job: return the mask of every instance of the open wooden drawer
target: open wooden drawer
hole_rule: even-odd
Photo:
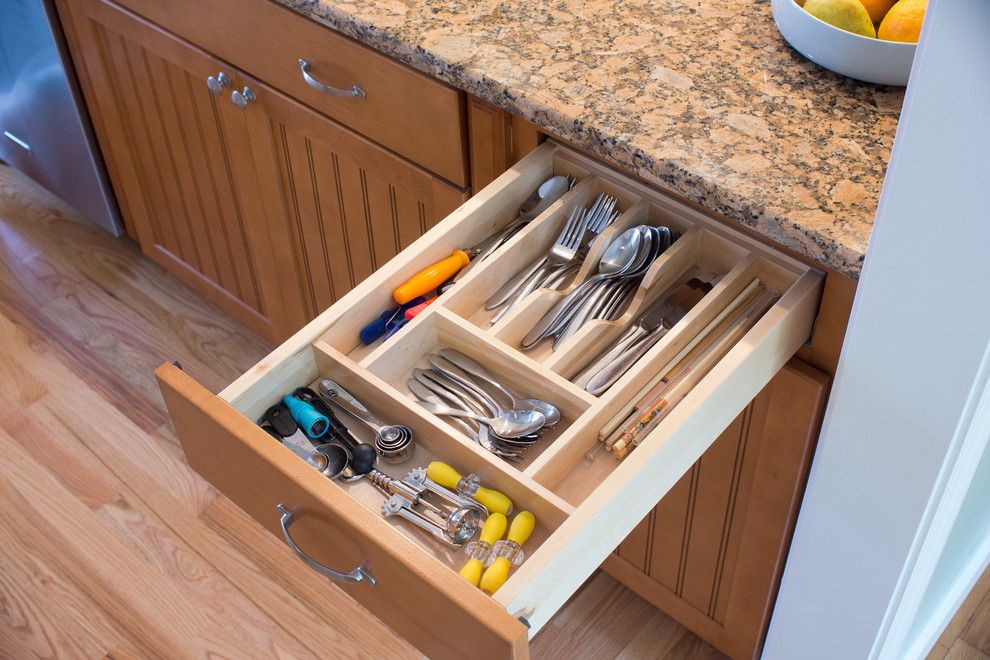
[[[529,641],[811,335],[824,276],[818,271],[565,147],[549,142],[537,149],[332,306],[221,393],[214,396],[170,363],[156,373],[190,465],[275,534],[283,535],[279,503],[295,512],[291,533],[297,545],[317,561],[346,574],[362,564],[375,578],[341,584],[350,594],[429,656],[525,657]],[[321,377],[334,378],[386,420],[411,426],[419,446],[412,462],[382,469],[396,476],[435,457],[472,473],[536,515],[538,528],[524,547],[526,559],[491,598],[456,574],[465,559],[428,536],[379,515],[382,498],[370,485],[330,482],[255,425],[262,412],[285,393]],[[609,232],[644,222],[666,224],[682,235],[651,268],[631,306],[617,322],[591,322],[554,351],[519,351],[520,332],[562,294],[539,289],[493,326],[482,307],[491,290],[548,247],[573,205],[589,203],[601,190],[618,196],[623,213]],[[507,464],[416,404],[404,385],[408,375],[435,347],[454,347],[482,363],[511,387],[558,404],[564,419],[519,463]],[[598,449],[598,431],[755,276],[782,294],[770,309],[623,462]],[[391,305],[391,291],[421,268],[449,255],[453,249],[473,246],[513,219],[521,202],[552,172],[577,177],[576,186],[390,339],[368,347],[359,344],[358,331]],[[614,341],[631,317],[693,264],[723,275],[713,290],[606,392],[595,397],[570,382],[582,359]]]

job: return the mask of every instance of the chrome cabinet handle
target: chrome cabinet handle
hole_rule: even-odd
[[[250,87],[245,86],[242,91],[234,90],[231,94],[231,101],[236,107],[243,110],[252,102],[256,100],[256,95]]]
[[[296,544],[291,535],[289,529],[294,520],[294,514],[288,507],[280,503],[276,507],[281,514],[281,527],[286,542],[305,564],[317,572],[335,581],[349,583],[366,582],[373,586],[377,583],[376,578],[363,563],[348,573],[339,572],[322,564],[311,557]]]
[[[221,70],[215,77],[213,76],[208,77],[207,82],[207,86],[210,92],[215,96],[221,95],[223,89],[231,85],[231,79]]]
[[[315,89],[331,95],[360,98],[364,98],[367,96],[364,90],[359,86],[355,84],[349,89],[336,88],[321,82],[310,75],[311,64],[306,60],[300,58],[298,61],[303,77],[307,84]]]

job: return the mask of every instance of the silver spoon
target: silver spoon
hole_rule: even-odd
[[[453,382],[443,378],[437,373],[431,370],[414,369],[412,374],[414,379],[443,399],[441,403],[473,413],[492,416],[500,414],[498,410],[487,406],[481,401],[473,396],[464,388]]]
[[[524,349],[529,349],[556,330],[560,320],[565,320],[573,305],[582,299],[585,292],[591,290],[596,283],[621,271],[634,263],[639,252],[642,234],[635,226],[624,232],[611,243],[605,251],[599,261],[598,274],[590,278],[556,304],[551,310],[547,312],[527,335],[523,339],[521,344]]]
[[[461,410],[451,407],[425,402],[421,405],[427,410],[437,415],[462,417],[475,420],[489,426],[496,435],[509,438],[515,438],[534,433],[545,425],[546,420],[542,413],[532,410],[517,411],[512,410],[495,417],[489,417]]]
[[[464,371],[490,385],[510,399],[512,410],[536,410],[544,415],[547,426],[553,426],[561,420],[561,414],[558,408],[549,402],[532,398],[521,398],[508,388],[497,381],[479,364],[459,351],[449,348],[444,348],[439,351],[441,356]]]
[[[491,436],[488,427],[478,422],[473,422],[478,428],[477,432],[468,421],[457,417],[451,417],[450,421],[459,425],[469,437],[474,439],[477,443],[490,452],[510,462],[517,462],[521,459],[516,452],[502,449],[497,445]],[[419,399],[422,406],[423,402],[443,405],[444,400],[450,395],[441,395],[423,382],[410,378],[407,382],[407,386],[412,394]]]
[[[637,230],[640,235],[640,240],[637,251],[632,260],[617,271],[603,274],[599,268],[599,274],[589,280],[596,282],[594,287],[589,285],[588,291],[583,300],[570,308],[569,312],[552,325],[546,336],[555,334],[554,350],[575,333],[591,318],[598,318],[598,312],[610,303],[621,290],[617,281],[640,277],[647,271],[659,254],[660,243],[659,232],[654,232],[654,228],[641,225],[627,231]]]

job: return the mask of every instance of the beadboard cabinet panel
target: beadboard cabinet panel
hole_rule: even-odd
[[[282,340],[321,312],[463,202],[468,193],[108,0],[79,0],[60,9],[71,23],[77,57],[84,63],[88,105],[95,118],[102,148],[108,153],[114,185],[144,253],[257,332],[273,340]],[[215,96],[205,83],[222,72],[229,82]]]
[[[124,207],[144,253],[254,330],[268,337],[276,336],[272,321],[281,315],[264,217],[257,203],[255,184],[238,181],[235,160],[245,156],[248,136],[242,115],[225,96],[213,96],[206,86],[206,79],[223,71],[233,77],[232,68],[145,21],[106,2],[81,0],[62,6],[62,17],[71,16],[78,45],[77,58],[82,60],[89,83],[88,108],[98,119],[101,147],[110,153],[116,194],[127,199]]]
[[[465,201],[469,194],[256,80],[241,74],[242,83],[255,90],[257,98],[245,111],[255,165],[270,226],[272,244],[276,251],[288,323],[293,331],[312,319]]]
[[[826,400],[830,378],[795,358],[786,366],[723,433],[603,565],[609,573],[734,658],[759,657],[801,499]]]

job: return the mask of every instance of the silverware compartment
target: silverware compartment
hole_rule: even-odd
[[[586,168],[560,153],[541,150],[520,162],[502,175],[491,185],[470,199],[447,218],[450,228],[438,239],[419,239],[391,261],[387,276],[381,268],[347,296],[349,313],[337,319],[326,328],[321,337],[325,342],[359,362],[384,346],[385,342],[379,340],[370,345],[361,344],[359,331],[395,305],[392,294],[395,289],[425,267],[449,256],[457,249],[469,249],[507,226],[517,218],[521,204],[549,177],[559,175],[572,177],[576,182],[574,187],[525,226],[505,245],[489,258],[470,271],[439,298],[438,303],[457,296],[486,270],[497,264],[500,269],[511,244],[517,245],[522,237],[537,229],[584,186],[586,179],[593,179]]]
[[[444,308],[429,309],[428,316],[404,333],[390,340],[387,349],[376,354],[373,361],[365,365],[366,369],[403,396],[405,407],[416,408],[419,414],[428,416],[446,428],[448,433],[484,452],[461,428],[422,409],[407,384],[415,369],[430,369],[427,356],[441,348],[452,348],[465,354],[489,371],[498,381],[521,396],[541,399],[554,405],[561,411],[561,420],[554,426],[545,430],[542,437],[531,447],[522,453],[521,462],[505,463],[510,469],[524,470],[578,420],[590,406],[594,398],[559,376],[541,370],[524,356],[496,342],[479,343],[476,330],[461,318]],[[502,461],[491,455],[492,460]]]
[[[575,274],[567,278],[560,291],[568,290],[587,277],[589,270],[598,259],[615,226],[634,208],[641,203],[640,198],[619,186],[599,177],[591,176],[580,182],[556,204],[522,230],[505,245],[495,257],[486,261],[465,278],[461,286],[453,288],[445,295],[444,306],[483,330],[502,327],[542,292],[553,292],[549,289],[539,289],[518,302],[513,310],[504,315],[497,323],[493,324],[492,319],[500,310],[486,310],[486,303],[503,285],[519,273],[526,270],[550,250],[574,209],[590,207],[602,193],[616,197],[620,216],[612,226],[606,229],[591,246],[585,259]]]
[[[646,274],[634,298],[621,317],[613,321],[591,320],[578,332],[560,346],[543,361],[545,367],[571,380],[598,356],[608,349],[646,310],[693,268],[700,274],[707,274],[720,279],[749,255],[746,249],[704,229],[695,227],[685,233],[654,263]],[[661,210],[651,206],[649,224],[665,222]]]

